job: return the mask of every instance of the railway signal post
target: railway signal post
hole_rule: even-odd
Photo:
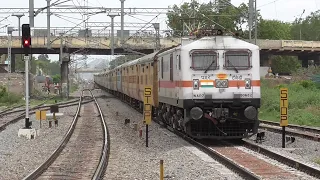
[[[32,139],[35,138],[36,134],[36,130],[32,128],[31,129],[32,122],[30,122],[29,115],[29,64],[30,56],[29,56],[31,48],[31,40],[30,25],[28,24],[23,24],[22,27],[22,44],[24,51],[25,71],[25,98],[26,104],[25,123],[25,127],[21,129],[19,129],[18,136],[24,136],[28,138],[28,139]]]
[[[144,108],[143,106],[144,114],[143,112],[144,118],[144,124],[146,124],[146,147],[148,147],[148,127],[151,123],[152,115],[152,86],[145,86],[144,91]]]
[[[282,148],[285,148],[285,127],[288,126],[288,89],[286,88],[281,88],[280,91],[280,125],[282,128]]]

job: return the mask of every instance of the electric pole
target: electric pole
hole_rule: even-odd
[[[257,44],[257,32],[258,28],[257,19],[257,17],[258,19],[257,14],[258,16],[257,11],[258,13],[257,8],[257,0],[254,0],[255,6],[255,44]]]
[[[13,13],[12,16],[14,16],[18,18],[18,27],[19,39],[21,36],[21,28],[20,24],[21,20],[21,16],[22,17],[25,15],[23,13],[19,14],[21,13]]]
[[[11,61],[12,59],[11,60],[12,53],[11,55],[12,41],[12,37],[13,27],[9,27],[7,28],[8,38],[8,55],[7,59],[8,63],[8,72],[11,73]]]
[[[111,54],[113,57],[114,53],[114,18],[117,16],[119,16],[119,14],[113,14],[115,15],[109,14],[108,15],[111,19],[111,43],[110,41],[111,47]]]
[[[249,0],[249,11],[248,9],[249,15],[248,19],[249,33],[249,40],[251,43],[252,37],[252,30],[253,24],[254,8],[254,0]]]
[[[51,41],[49,40],[51,40],[50,25],[50,14],[51,16],[50,11],[50,0],[46,0],[47,2],[47,49],[50,49],[51,47],[51,43],[50,45]]]
[[[121,4],[121,33],[120,31],[121,35],[121,44],[125,43],[124,42],[124,31],[123,33],[124,29],[124,1],[126,0],[120,0]]]
[[[158,23],[153,23],[154,28],[156,32],[156,36],[155,47],[156,51],[160,50],[160,33],[159,35],[160,24]]]
[[[29,0],[29,21],[30,27],[34,27],[34,0]]]

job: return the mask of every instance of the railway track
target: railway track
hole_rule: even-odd
[[[80,113],[83,101],[89,97],[84,95],[84,90],[83,90],[79,99],[78,107],[73,120],[69,128],[60,145],[44,163],[26,177],[24,178],[25,180],[42,179],[82,179],[80,178],[89,179],[101,179],[107,166],[109,154],[109,135],[103,114],[98,103],[91,90],[87,90],[91,93],[91,98],[94,102],[94,104],[91,103],[84,105],[83,113],[80,118]]]
[[[6,113],[18,108],[25,106],[23,105],[17,105],[19,106],[9,107],[11,108],[6,108],[2,111],[0,113],[0,117],[1,117],[6,114]]]
[[[23,112],[26,110],[24,109],[16,109],[22,107],[25,105],[21,105],[19,106],[18,106],[11,108],[5,110],[0,112],[0,117],[10,114],[14,113]],[[51,106],[52,105],[45,105],[45,106],[43,105],[51,99],[49,99],[45,101],[31,108],[30,107],[30,111],[41,108],[47,108]],[[72,100],[68,101],[59,103],[56,104],[58,105],[62,105],[76,102],[79,100]],[[14,110],[15,109],[17,110]]]
[[[295,125],[294,125],[291,124],[286,127],[286,134],[289,135],[300,137],[320,142],[320,128],[316,128],[312,127]],[[261,129],[265,129],[265,130],[278,133],[282,133],[282,127],[279,126],[279,123],[270,121],[262,120],[260,120],[260,125],[259,125]]]
[[[18,109],[18,110],[3,112],[5,113],[1,114],[2,117],[21,112],[23,112],[18,115],[14,115],[14,117],[10,119],[8,118],[4,118],[0,120],[0,132],[4,130],[9,125],[17,122],[25,117],[25,110],[23,109]],[[45,102],[41,102],[43,103],[37,105],[34,107],[30,109],[29,115],[35,114],[35,113],[37,109],[46,110],[50,110],[50,106],[52,105],[45,105],[44,107]],[[63,102],[55,104],[59,106],[59,108],[63,108],[77,105],[79,100],[70,100],[72,101]],[[92,100],[86,100],[81,103],[84,104],[94,101]]]
[[[221,143],[220,146],[213,145],[207,143],[203,143],[192,138],[184,134],[183,133],[165,125],[156,118],[153,118],[153,121],[165,127],[172,132],[187,141],[207,154],[211,157],[235,172],[241,176],[245,179],[251,179],[255,180],[260,179],[287,179],[288,176],[292,179],[300,179],[291,172],[280,168],[247,152],[239,150],[236,146],[239,145],[243,147],[259,153],[277,161],[284,164],[296,169],[316,178],[320,178],[320,170],[290,158],[278,154],[256,144],[254,144],[245,140],[238,141],[231,143],[224,141],[218,141]],[[133,108],[139,112],[142,113],[139,109]],[[128,102],[121,100],[123,102],[130,105]],[[222,144],[225,146],[221,146]]]

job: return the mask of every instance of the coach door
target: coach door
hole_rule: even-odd
[[[176,63],[175,77],[177,77],[176,81],[179,82],[174,84],[176,84],[175,91],[175,96],[177,100],[176,102],[178,105],[179,101],[179,93],[181,89],[180,90],[181,86],[181,77],[180,73],[181,67],[180,55],[178,53],[176,56],[176,61],[175,65]]]

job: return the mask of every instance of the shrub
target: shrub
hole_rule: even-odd
[[[286,83],[271,79],[269,80],[261,80],[261,98],[260,119],[268,120],[279,121],[280,117],[280,94],[279,89],[283,87],[287,87],[289,91],[289,123],[304,125],[309,125],[320,126],[320,121],[318,121],[320,118],[320,90],[317,86],[317,82],[310,80],[306,80],[298,81],[290,83]]]
[[[23,96],[19,95],[9,92],[7,92],[6,88],[2,86],[0,86],[0,103],[6,105],[11,105],[19,102],[22,101],[22,97]]]

